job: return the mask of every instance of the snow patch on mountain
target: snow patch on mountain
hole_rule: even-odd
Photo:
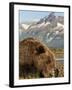
[[[26,24],[21,24],[21,27],[25,30],[27,30],[28,29],[30,25]]]
[[[57,26],[64,27],[64,25],[58,22],[57,25]]]

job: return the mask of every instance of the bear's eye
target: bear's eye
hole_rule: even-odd
[[[40,54],[45,53],[45,50],[43,46],[40,46],[37,48],[36,49],[37,54]]]

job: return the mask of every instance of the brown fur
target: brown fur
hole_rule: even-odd
[[[33,67],[35,71],[35,69],[42,73],[44,77],[48,77],[48,74],[51,74],[53,71],[55,67],[55,59],[54,54],[49,50],[50,49],[38,40],[34,38],[28,38],[24,40],[19,43],[19,61],[20,67],[21,67],[23,68],[19,69],[22,70],[23,73],[25,71],[26,73],[29,69],[30,72],[32,68],[33,71],[32,67]],[[25,70],[26,68],[26,72]],[[24,69],[23,67],[24,66]]]

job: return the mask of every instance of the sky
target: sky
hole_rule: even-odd
[[[41,20],[39,19],[49,15],[51,12],[49,11],[50,12],[46,11],[31,11],[25,10],[27,11],[23,10],[20,10],[19,13],[19,21],[20,23],[27,22],[31,22]],[[64,16],[64,13],[62,12],[55,12],[55,15],[58,16]]]

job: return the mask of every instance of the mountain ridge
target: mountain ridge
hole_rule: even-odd
[[[39,39],[43,42],[50,47],[56,47],[54,48],[59,47],[63,48],[64,46],[64,17],[62,16],[55,16],[54,12],[50,13],[47,17],[46,15],[45,17],[40,19],[38,22],[27,25],[28,24],[25,25],[24,23],[23,26],[25,27],[21,28],[20,29],[20,37],[19,35],[20,41],[28,37],[35,37]],[[22,24],[21,25],[22,27]]]

